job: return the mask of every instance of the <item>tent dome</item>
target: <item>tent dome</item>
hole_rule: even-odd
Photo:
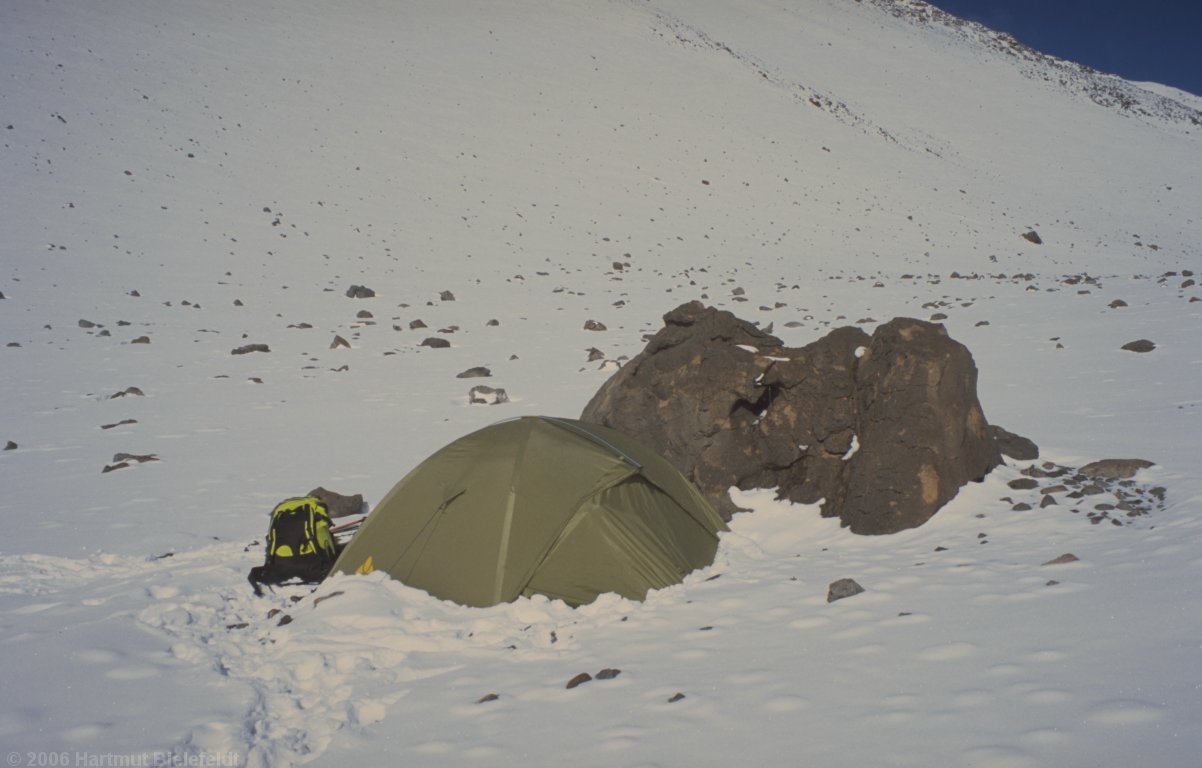
[[[471,606],[489,606],[538,593],[579,606],[608,591],[641,601],[649,590],[679,583],[689,571],[712,564],[724,522],[697,490],[665,459],[626,435],[603,426],[568,419],[528,416],[497,423],[453,441],[417,466],[387,493],[337,559],[331,573],[384,571],[404,583],[444,599]]]

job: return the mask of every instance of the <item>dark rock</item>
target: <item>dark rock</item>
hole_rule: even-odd
[[[1027,490],[1036,488],[1039,484],[1036,479],[1023,477],[1025,478],[1017,478],[1008,482],[1008,487],[1015,490]]]
[[[1069,553],[1065,553],[1057,557],[1042,564],[1046,566],[1051,565],[1057,565],[1071,563],[1079,560],[1079,558],[1073,554]]]
[[[330,345],[329,349],[346,348],[350,348],[350,343],[346,339],[341,336],[336,334]]]
[[[1019,461],[1029,461],[1037,459],[1039,455],[1039,447],[1029,439],[1010,432],[997,425],[990,425],[989,430],[997,445],[999,450],[1003,455]]]
[[[133,339],[128,343],[133,344],[150,344],[151,342],[150,338],[144,335]]]
[[[440,300],[444,302],[456,301],[454,294],[449,290],[445,290],[440,293]]]
[[[1030,230],[1022,235],[1023,238],[1034,244],[1038,245],[1044,243],[1038,233],[1034,230]]]
[[[585,671],[576,675],[569,680],[566,685],[566,689],[572,689],[580,685],[593,679],[591,675]]]
[[[269,353],[270,349],[268,345],[259,343],[258,343],[241,346],[231,350],[231,355],[242,355],[257,352]]]
[[[449,348],[451,345],[448,340],[438,337],[428,337],[421,342],[419,346],[441,349],[442,348]]]
[[[1141,459],[1106,459],[1090,463],[1080,468],[1080,473],[1090,478],[1101,479],[1112,479],[1116,480],[1133,478],[1139,470],[1156,466],[1153,462]]]
[[[824,499],[823,516],[836,516],[856,533],[889,533],[923,524],[968,481],[981,479],[1002,460],[976,397],[976,368],[967,349],[947,336],[942,326],[900,317],[878,328],[871,337],[855,327],[843,327],[803,348],[785,348],[780,340],[727,312],[691,302],[664,315],[665,326],[651,338],[645,349],[602,386],[580,417],[624,431],[658,450],[695,484],[727,520],[736,510],[727,489],[777,488],[780,497],[804,504]]]
[[[409,329],[414,330],[425,328],[429,326],[420,319],[415,319],[409,323]]]
[[[1013,504],[1012,511],[1028,511],[1033,508],[1030,504],[1023,502]]]
[[[621,670],[614,668],[606,668],[599,671],[594,679],[603,680],[616,678],[621,672]]]
[[[138,423],[136,419],[128,418],[118,422],[101,425],[101,430],[107,430],[122,426]]]
[[[8,440],[5,445],[3,450],[6,451],[16,450],[18,448],[18,444],[12,440]]]
[[[1145,339],[1139,339],[1123,345],[1120,349],[1127,351],[1131,351],[1139,353],[1145,353],[1153,350],[1157,347],[1152,341]]]
[[[466,378],[491,377],[492,373],[487,367],[478,366],[466,370],[456,375],[456,377],[461,379]]]
[[[370,319],[374,318],[374,314],[367,310],[360,310],[356,315],[356,319]]]
[[[139,388],[134,386],[130,386],[123,390],[117,392],[110,396],[110,399],[115,399],[126,396],[144,396],[144,392]]]
[[[93,328],[98,327],[96,323],[85,319],[80,319],[78,322],[78,327],[85,329],[89,329]]]
[[[376,295],[374,290],[361,285],[352,285],[346,292],[346,297],[356,299],[371,298]]]
[[[843,578],[831,583],[828,588],[827,602],[829,603],[865,592],[865,589],[854,580],[849,578]]]
[[[603,323],[591,319],[586,321],[583,327],[584,330],[595,331],[604,331],[608,329]]]
[[[594,347],[587,350],[588,356],[587,361],[592,362],[597,360],[604,359],[604,353]]]
[[[1040,508],[1045,508],[1050,506],[1059,505],[1055,498],[1052,494],[1046,494],[1042,499],[1040,504]]]
[[[307,495],[317,498],[323,502],[326,506],[331,518],[337,518],[366,513],[363,494],[345,495],[334,492],[320,486],[310,491]]]
[[[498,694],[494,693],[488,693],[483,696],[477,700],[477,704],[485,703],[498,700],[500,698]]]
[[[315,608],[323,602],[328,600],[346,594],[341,589],[321,596],[314,598],[313,605]]]
[[[680,692],[678,692],[668,699],[668,703],[673,703],[677,702],[686,698],[684,694]]]
[[[1116,299],[1109,303],[1109,308],[1122,308],[1128,306],[1127,302],[1121,299]]]

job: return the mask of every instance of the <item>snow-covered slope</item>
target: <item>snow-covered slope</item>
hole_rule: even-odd
[[[1192,765],[1196,755],[1199,571],[1199,354],[1202,139],[1197,100],[1042,57],[918,2],[522,2],[109,2],[101,5],[51,0],[0,6],[0,384],[1,471],[0,626],[5,649],[0,742],[19,766],[53,755],[163,755],[235,765],[520,762],[668,765],[756,760],[769,764]],[[362,577],[256,601],[244,581],[273,502],[319,485],[375,500],[428,453],[465,432],[522,412],[575,416],[612,369],[588,358],[594,346],[613,362],[636,353],[663,313],[692,298],[729,309],[800,345],[839,325],[938,315],[976,357],[989,420],[1031,437],[1064,466],[1113,455],[1156,461],[1136,482],[1167,489],[1164,505],[1126,525],[1093,525],[1068,507],[1014,512],[1016,465],[967,490],[921,530],[882,539],[853,538],[807,508],[784,508],[753,494],[757,512],[737,519],[713,567],[639,605],[606,600],[581,610],[530,600],[482,611],[445,605],[398,584]],[[466,392],[477,382],[505,388],[509,404],[469,407]],[[826,584],[857,578],[868,592],[828,606]],[[619,677],[564,690],[572,674],[619,667]],[[1146,355],[1119,350],[1138,337],[1158,344]],[[489,380],[456,378],[474,365],[492,369]],[[1067,551],[1081,559],[1065,566],[1040,565]],[[348,298],[352,285],[373,289],[374,298]]]

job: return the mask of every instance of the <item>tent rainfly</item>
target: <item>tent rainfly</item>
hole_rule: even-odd
[[[679,583],[689,571],[712,564],[725,523],[690,482],[662,457],[626,435],[600,425],[559,418],[528,416],[495,424],[451,442],[412,470],[382,499],[334,564],[331,574],[384,571],[401,582],[463,605],[484,607],[539,593],[577,606],[593,601],[600,593],[613,592],[634,600],[644,600],[648,591]]]

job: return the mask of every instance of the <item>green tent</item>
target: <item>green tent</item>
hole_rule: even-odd
[[[678,583],[692,570],[712,564],[724,522],[700,494],[669,462],[629,437],[607,427],[567,419],[527,416],[494,424],[450,443],[413,469],[379,503],[333,565],[332,574],[380,571],[440,598],[471,606],[489,606],[538,593],[579,606],[608,591],[641,601],[650,590]]]

